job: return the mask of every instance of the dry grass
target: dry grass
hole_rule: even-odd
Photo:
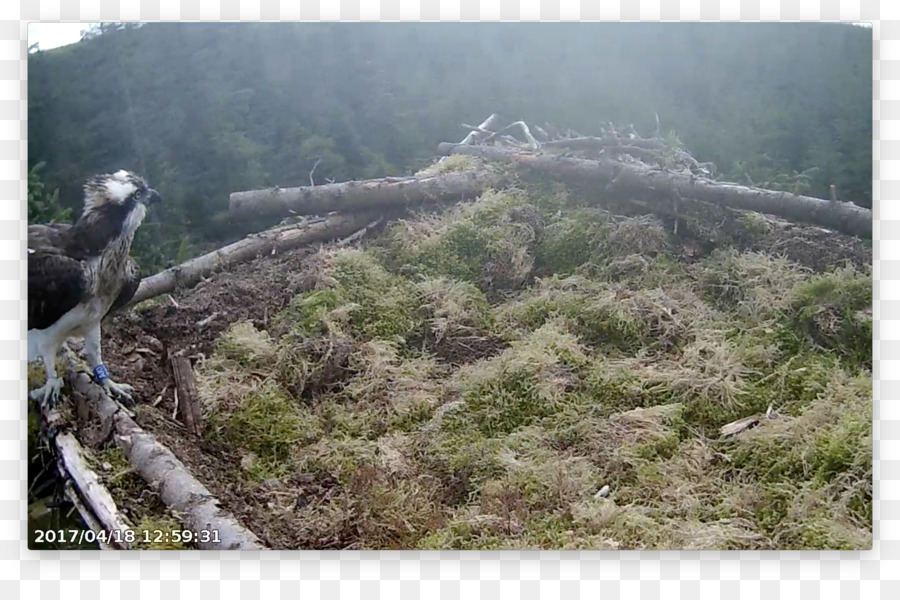
[[[679,261],[679,241],[654,218],[617,218],[596,209],[573,207],[564,194],[537,198],[520,191],[489,192],[481,201],[394,224],[367,250],[325,249],[313,261],[317,285],[294,299],[265,333],[244,322],[233,326],[197,372],[212,442],[241,454],[243,469],[234,483],[256,509],[257,526],[279,547],[330,548],[635,548],[672,549],[865,548],[871,544],[871,342],[870,273],[842,268],[816,275],[777,256],[722,248],[693,265]],[[733,420],[764,413],[771,404],[776,416],[727,440],[718,439],[718,427]]]
[[[731,310],[747,322],[761,323],[789,307],[794,298],[794,288],[809,277],[809,272],[784,258],[756,252],[739,252],[733,249],[717,250],[693,270],[701,289],[714,305]]]

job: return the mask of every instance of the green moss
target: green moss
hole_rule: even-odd
[[[397,337],[406,337],[421,327],[421,321],[416,314],[415,290],[410,281],[387,272],[371,255],[358,251],[346,251],[336,254],[334,260],[333,273],[345,295],[346,300],[354,305],[351,318],[354,326],[366,337],[389,339]]]
[[[742,239],[747,240],[764,237],[771,232],[773,226],[769,222],[761,213],[750,211],[741,211],[737,219],[737,224],[740,230],[737,235]]]
[[[439,218],[424,219],[414,226],[407,223],[401,223],[389,228],[379,245],[378,253],[391,270],[415,277],[449,278],[474,284],[485,290],[508,289],[520,286],[530,273],[533,265],[533,247],[544,228],[539,210],[530,204],[524,195],[513,193],[486,192],[477,202],[459,206]]]
[[[578,391],[598,413],[607,416],[617,412],[628,411],[637,408],[644,408],[672,402],[672,395],[668,390],[647,384],[638,374],[624,366],[615,366],[600,357],[592,363],[581,380]]]
[[[422,274],[445,276],[468,282],[479,283],[483,276],[484,265],[490,260],[493,246],[497,243],[496,233],[468,222],[461,222],[446,229],[437,242],[422,249],[419,259]]]
[[[571,217],[560,218],[546,227],[542,241],[535,247],[535,266],[537,273],[545,275],[570,273],[597,257],[600,246],[606,241],[607,229],[604,223],[600,221],[595,213],[584,211]]]
[[[549,323],[524,339],[513,343],[511,347],[492,359],[471,366],[465,370],[461,378],[462,392],[466,402],[464,409],[453,413],[453,419],[465,419],[475,424],[487,436],[509,433],[538,419],[554,414],[565,403],[565,394],[577,384],[576,373],[587,364],[588,359],[577,339]]]
[[[238,448],[252,454],[249,464],[251,478],[260,480],[284,475],[292,470],[291,455],[295,445],[308,444],[322,434],[317,419],[301,408],[275,383],[267,382],[242,396],[237,406],[226,409],[222,407],[210,414],[206,424],[210,441],[232,448]]]
[[[377,463],[377,446],[373,440],[358,439],[347,436],[331,436],[305,448],[298,452],[297,463],[299,470],[304,473],[310,474],[320,479],[332,479],[344,485],[350,485],[360,473],[373,468]]]
[[[472,284],[441,278],[424,280],[417,285],[420,314],[426,319],[428,327],[436,342],[448,337],[481,335],[487,333],[493,328],[494,320],[492,309],[484,293]]]
[[[274,320],[275,328],[282,331],[291,330],[303,335],[311,336],[324,334],[327,329],[327,320],[332,311],[344,303],[342,291],[338,289],[327,289],[307,292],[293,297],[288,306],[277,315]]]
[[[103,483],[115,498],[137,498],[146,486],[142,478],[136,473],[128,460],[119,448],[114,445],[109,445],[94,453],[91,461],[98,467],[97,471],[103,474]]]
[[[438,173],[458,172],[475,169],[479,164],[477,159],[466,155],[459,154],[446,157],[436,165]]]
[[[649,333],[646,323],[640,321],[634,316],[610,304],[604,303],[588,303],[577,310],[571,305],[565,314],[574,324],[574,330],[582,341],[590,345],[601,346],[610,346],[625,352],[635,352],[649,339]]]
[[[872,299],[871,276],[847,268],[814,277],[797,288],[791,314],[788,322],[796,337],[792,339],[789,334],[785,334],[786,346],[790,349],[811,345],[833,351],[853,365],[871,368],[872,360]]]
[[[333,287],[306,292],[293,298],[289,306],[276,317],[276,328],[282,331],[288,330],[305,337],[321,335],[332,330],[337,324],[348,321],[352,331],[364,338],[396,339],[414,335],[421,329],[422,323],[416,312],[415,288],[408,279],[389,273],[372,255],[356,250],[340,250],[325,258],[325,274],[333,280]]]
[[[782,416],[773,420],[767,420],[758,427],[742,434],[729,454],[731,464],[741,477],[757,482],[765,490],[767,506],[757,507],[758,517],[765,528],[775,529],[786,516],[791,505],[796,503],[796,488],[801,486],[810,497],[810,501],[824,510],[843,511],[852,519],[863,521],[871,518],[872,430],[871,377],[867,375],[849,377],[840,370],[833,372],[828,384],[796,417]],[[851,484],[850,493],[837,494],[834,488]]]
[[[387,417],[386,426],[386,430],[390,431],[413,432],[418,430],[433,416],[434,410],[433,404],[427,398],[416,398],[409,402],[402,411],[392,411]]]
[[[505,471],[500,455],[503,445],[502,441],[485,436],[479,428],[464,416],[464,411],[449,413],[444,419],[440,429],[429,436],[419,450],[417,460],[426,468],[428,473],[439,481],[443,489],[444,501],[451,506],[468,502],[481,488],[485,482],[501,475]]]
[[[780,365],[769,375],[756,385],[756,389],[781,411],[787,414],[798,415],[828,389],[836,370],[840,368],[839,363],[834,357],[817,353],[810,353],[803,355],[797,355]]]
[[[276,349],[267,331],[258,331],[252,323],[245,321],[240,321],[231,325],[228,330],[219,339],[216,344],[216,355],[224,359],[231,360],[245,367],[256,368],[270,365],[276,356]]]
[[[632,353],[646,343],[650,333],[647,323],[642,321],[637,314],[631,313],[621,300],[607,288],[593,284],[583,285],[584,280],[579,278],[549,278],[541,282],[541,290],[527,293],[516,302],[501,305],[495,312],[498,333],[507,339],[514,339],[547,323],[559,319],[585,344],[606,349]]]
[[[511,432],[524,425],[531,423],[534,419],[551,414],[556,409],[537,386],[533,378],[529,374],[520,372],[504,373],[502,378],[478,384],[466,394],[468,409],[476,413],[483,432],[487,435]]]
[[[42,362],[38,361],[36,362],[28,363],[27,368],[27,381],[28,389],[31,390],[42,386],[46,381],[46,370],[45,370]]]

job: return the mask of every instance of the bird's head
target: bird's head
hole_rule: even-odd
[[[146,213],[147,207],[160,201],[160,196],[154,189],[150,188],[143,178],[129,171],[121,170],[111,174],[98,175],[90,178],[84,185],[84,210],[81,217],[89,222],[101,222],[120,224],[123,233],[133,233],[140,225]]]

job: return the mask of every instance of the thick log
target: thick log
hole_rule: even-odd
[[[253,533],[242,526],[236,519],[221,508],[215,496],[193,476],[171,451],[157,441],[155,437],[142,429],[95,385],[91,381],[87,373],[78,370],[71,357],[66,364],[66,374],[72,386],[89,400],[113,435],[114,440],[137,473],[157,492],[164,503],[181,518],[186,527],[196,532],[206,531],[211,533],[209,539],[200,538],[195,541],[200,549],[265,549],[264,545]]]
[[[749,210],[775,215],[797,222],[805,222],[863,238],[872,238],[872,211],[850,203],[838,202],[784,192],[743,186],[738,184],[714,181],[689,174],[669,172],[634,163],[625,163],[607,159],[591,160],[547,154],[540,154],[483,146],[460,145],[443,143],[437,149],[442,155],[463,154],[510,162],[559,181],[592,185],[602,185],[609,196],[627,199],[637,197],[668,203],[674,198],[693,199],[737,209]]]
[[[326,214],[332,212],[345,212],[388,207],[399,207],[426,203],[451,202],[476,197],[485,189],[502,183],[500,175],[487,170],[452,172],[421,178],[389,178],[328,184],[313,187],[275,188],[237,192],[230,194],[229,211],[236,216],[260,216],[283,217],[291,214],[304,215]]]
[[[624,145],[645,149],[654,150],[664,150],[666,147],[662,141],[653,139],[643,139],[639,138],[631,139],[613,136],[605,137],[581,137],[556,140],[543,143],[541,147],[548,148],[559,148],[575,150],[582,150],[593,149],[597,150]]]
[[[179,287],[195,285],[204,276],[226,265],[248,261],[258,256],[270,254],[316,243],[321,243],[347,236],[366,226],[377,217],[369,212],[359,212],[354,214],[339,214],[309,222],[276,227],[259,233],[252,234],[239,241],[166,270],[142,280],[139,288],[130,304],[134,304],[155,296],[170,292]]]

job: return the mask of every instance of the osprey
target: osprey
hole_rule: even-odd
[[[47,378],[45,385],[33,391],[30,397],[43,403],[56,401],[63,382],[56,374],[55,358],[69,337],[84,338],[84,349],[96,380],[109,393],[131,399],[132,386],[112,381],[101,357],[101,321],[111,311],[127,304],[134,295],[140,282],[139,269],[129,255],[133,237],[144,217],[148,206],[160,200],[159,195],[140,176],[121,170],[113,174],[98,175],[89,179],[84,186],[84,209],[74,225],[62,224],[30,225],[28,229],[28,362],[43,359]]]

